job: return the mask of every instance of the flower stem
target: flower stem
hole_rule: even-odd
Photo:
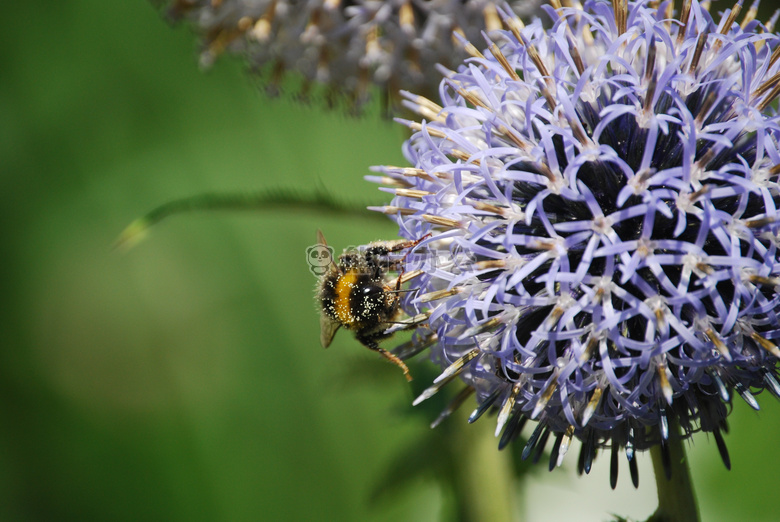
[[[463,423],[456,432],[455,440],[456,452],[461,455],[455,468],[455,477],[458,520],[466,522],[488,521],[495,522],[507,522],[516,521],[518,515],[515,508],[516,481],[510,459],[510,452],[498,452],[497,441],[487,423],[466,424],[464,411],[456,412],[455,420]]]
[[[650,451],[655,473],[659,504],[657,509],[647,522],[698,522],[700,519],[689,468],[682,439],[672,436],[667,443],[669,454],[669,468],[671,472],[671,477],[667,479],[662,450],[660,445],[653,446]],[[674,435],[680,431],[677,422],[670,419],[670,433]]]

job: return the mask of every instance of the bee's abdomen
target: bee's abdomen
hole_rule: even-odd
[[[388,306],[384,288],[381,283],[367,274],[357,270],[349,270],[335,280],[328,281],[324,284],[321,295],[322,307],[328,315],[349,329],[361,329],[372,326],[380,321]]]

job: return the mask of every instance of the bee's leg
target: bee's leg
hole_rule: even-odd
[[[369,338],[363,337],[358,337],[358,339],[362,344],[370,349],[379,353],[388,360],[402,369],[408,382],[412,380],[409,370],[405,363],[395,355],[380,347],[377,342]]]
[[[382,244],[383,248],[388,252],[394,252],[406,249],[411,249],[424,240],[432,236],[432,234],[428,233],[419,239],[415,240],[395,240],[391,242],[389,241]]]
[[[405,271],[405,261],[407,257],[415,246],[427,238],[431,237],[432,235],[430,232],[417,240],[410,241],[408,245],[404,247],[409,249],[400,261],[400,270],[399,275],[396,282],[396,291],[400,290],[401,285]]]

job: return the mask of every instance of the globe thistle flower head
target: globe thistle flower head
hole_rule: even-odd
[[[347,1],[335,0],[172,0],[167,13],[174,20],[186,19],[202,39],[201,65],[209,66],[224,52],[245,54],[253,67],[269,80],[269,90],[275,92],[286,72],[300,73],[305,81],[300,93],[306,97],[315,85],[325,85],[329,99],[346,98],[355,110],[367,101],[369,87],[375,84],[393,95],[401,89],[435,93],[439,79],[428,73],[438,63],[452,68],[467,55],[450,38],[454,30],[471,39],[478,39],[481,31],[499,28],[501,24],[494,0],[453,0],[439,1],[401,0],[381,1],[371,0]],[[538,7],[540,0],[511,1],[511,7],[517,14],[527,15]]]
[[[722,436],[734,394],[758,410],[755,394],[766,389],[778,396],[780,237],[780,128],[775,104],[780,90],[780,38],[754,19],[755,6],[738,22],[741,2],[716,17],[698,0],[686,0],[675,16],[668,2],[591,0],[547,9],[554,25],[547,30],[538,20],[526,26],[507,10],[499,11],[508,30],[491,33],[485,53],[477,52],[440,84],[441,104],[406,93],[406,105],[422,116],[422,122],[402,121],[415,132],[403,149],[413,168],[378,167],[395,198],[390,206],[377,209],[395,216],[403,237],[416,238],[432,232],[427,247],[450,252],[435,259],[410,259],[406,270],[424,270],[404,302],[408,314],[429,313],[430,333],[418,332],[419,341],[435,339],[430,352],[444,372],[416,401],[424,400],[456,377],[475,391],[478,405],[471,420],[492,409],[498,411],[496,433],[501,447],[511,442],[527,419],[538,423],[523,452],[526,457],[552,439],[550,468],[560,464],[573,437],[583,441],[578,467],[587,472],[598,449],[611,448],[612,487],[617,478],[619,448],[625,451],[635,486],[638,480],[634,452],[659,445],[668,462],[667,441],[701,430],[713,434],[726,466],[730,462]]]

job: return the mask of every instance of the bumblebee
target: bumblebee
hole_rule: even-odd
[[[317,284],[317,298],[320,309],[320,342],[325,349],[330,345],[337,331],[342,327],[353,332],[359,342],[401,368],[408,381],[412,381],[408,368],[400,358],[379,346],[378,342],[391,336],[395,331],[389,331],[393,324],[399,324],[401,284],[417,276],[419,272],[405,273],[402,267],[405,256],[399,260],[393,260],[388,256],[393,252],[414,248],[424,238],[415,241],[405,240],[386,241],[371,243],[363,250],[347,250],[339,256],[337,264],[331,256]],[[317,231],[317,241],[326,251],[331,252],[321,232]],[[399,276],[392,280],[388,279],[387,271],[399,271]],[[418,323],[403,323],[411,327]]]

